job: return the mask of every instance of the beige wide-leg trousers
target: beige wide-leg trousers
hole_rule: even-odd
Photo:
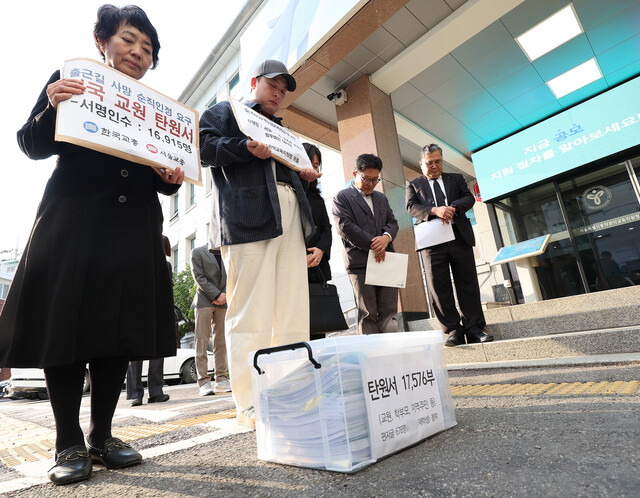
[[[221,251],[227,273],[227,292],[226,337],[227,355],[233,395],[238,412],[253,406],[253,397],[249,353],[258,349],[309,340],[309,298],[306,263],[306,249],[301,220],[301,213],[295,192],[289,187],[277,184],[284,234],[276,238],[257,242],[222,246]]]

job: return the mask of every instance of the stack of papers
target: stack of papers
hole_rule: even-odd
[[[307,362],[260,393],[259,400],[261,418],[270,432],[270,451],[287,459],[283,463],[314,468],[326,468],[329,461],[340,467],[368,462],[372,459],[366,408],[358,357],[354,355],[331,355],[319,358],[323,368],[317,369]]]

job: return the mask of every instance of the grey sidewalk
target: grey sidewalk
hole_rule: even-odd
[[[232,434],[216,440],[211,425],[204,424],[181,428],[139,440],[133,445],[142,449],[146,457],[142,466],[116,471],[99,471],[87,482],[64,487],[46,484],[12,493],[8,496],[150,496],[243,496],[386,496],[636,496],[639,482],[640,410],[640,363],[633,362],[617,365],[526,368],[487,371],[467,370],[449,372],[459,425],[426,441],[383,460],[357,473],[350,475],[285,466],[256,460],[255,432]],[[481,385],[507,385],[515,395],[462,395],[455,392]],[[526,385],[557,386],[565,390],[555,389],[556,394],[527,395],[518,387]],[[191,440],[193,447],[152,456],[157,448],[178,447]],[[187,389],[181,389],[190,396],[196,404],[201,400]],[[213,407],[229,408],[222,398]],[[234,427],[233,420],[227,420],[221,427]],[[131,423],[130,419],[122,416],[118,423]],[[180,391],[168,390],[174,398]]]

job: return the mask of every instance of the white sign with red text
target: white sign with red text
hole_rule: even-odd
[[[312,166],[304,147],[296,135],[245,105],[238,101],[229,99],[235,117],[240,129],[245,135],[253,140],[265,143],[271,151],[272,155],[277,161],[298,172],[303,168]]]
[[[185,181],[202,186],[199,152],[199,117],[197,112],[155,91],[134,79],[102,63],[89,59],[73,59],[65,61],[62,72],[63,78],[80,78],[87,88],[82,95],[75,95],[59,104],[57,115],[55,140],[73,143],[111,155],[156,168],[165,168],[173,170],[179,166],[185,173]]]

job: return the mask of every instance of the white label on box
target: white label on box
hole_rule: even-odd
[[[445,426],[440,393],[434,371],[434,363],[431,359],[437,352],[438,345],[429,345],[427,351],[371,357],[363,359],[363,387],[367,408],[373,458],[377,459],[402,449],[443,430]]]

